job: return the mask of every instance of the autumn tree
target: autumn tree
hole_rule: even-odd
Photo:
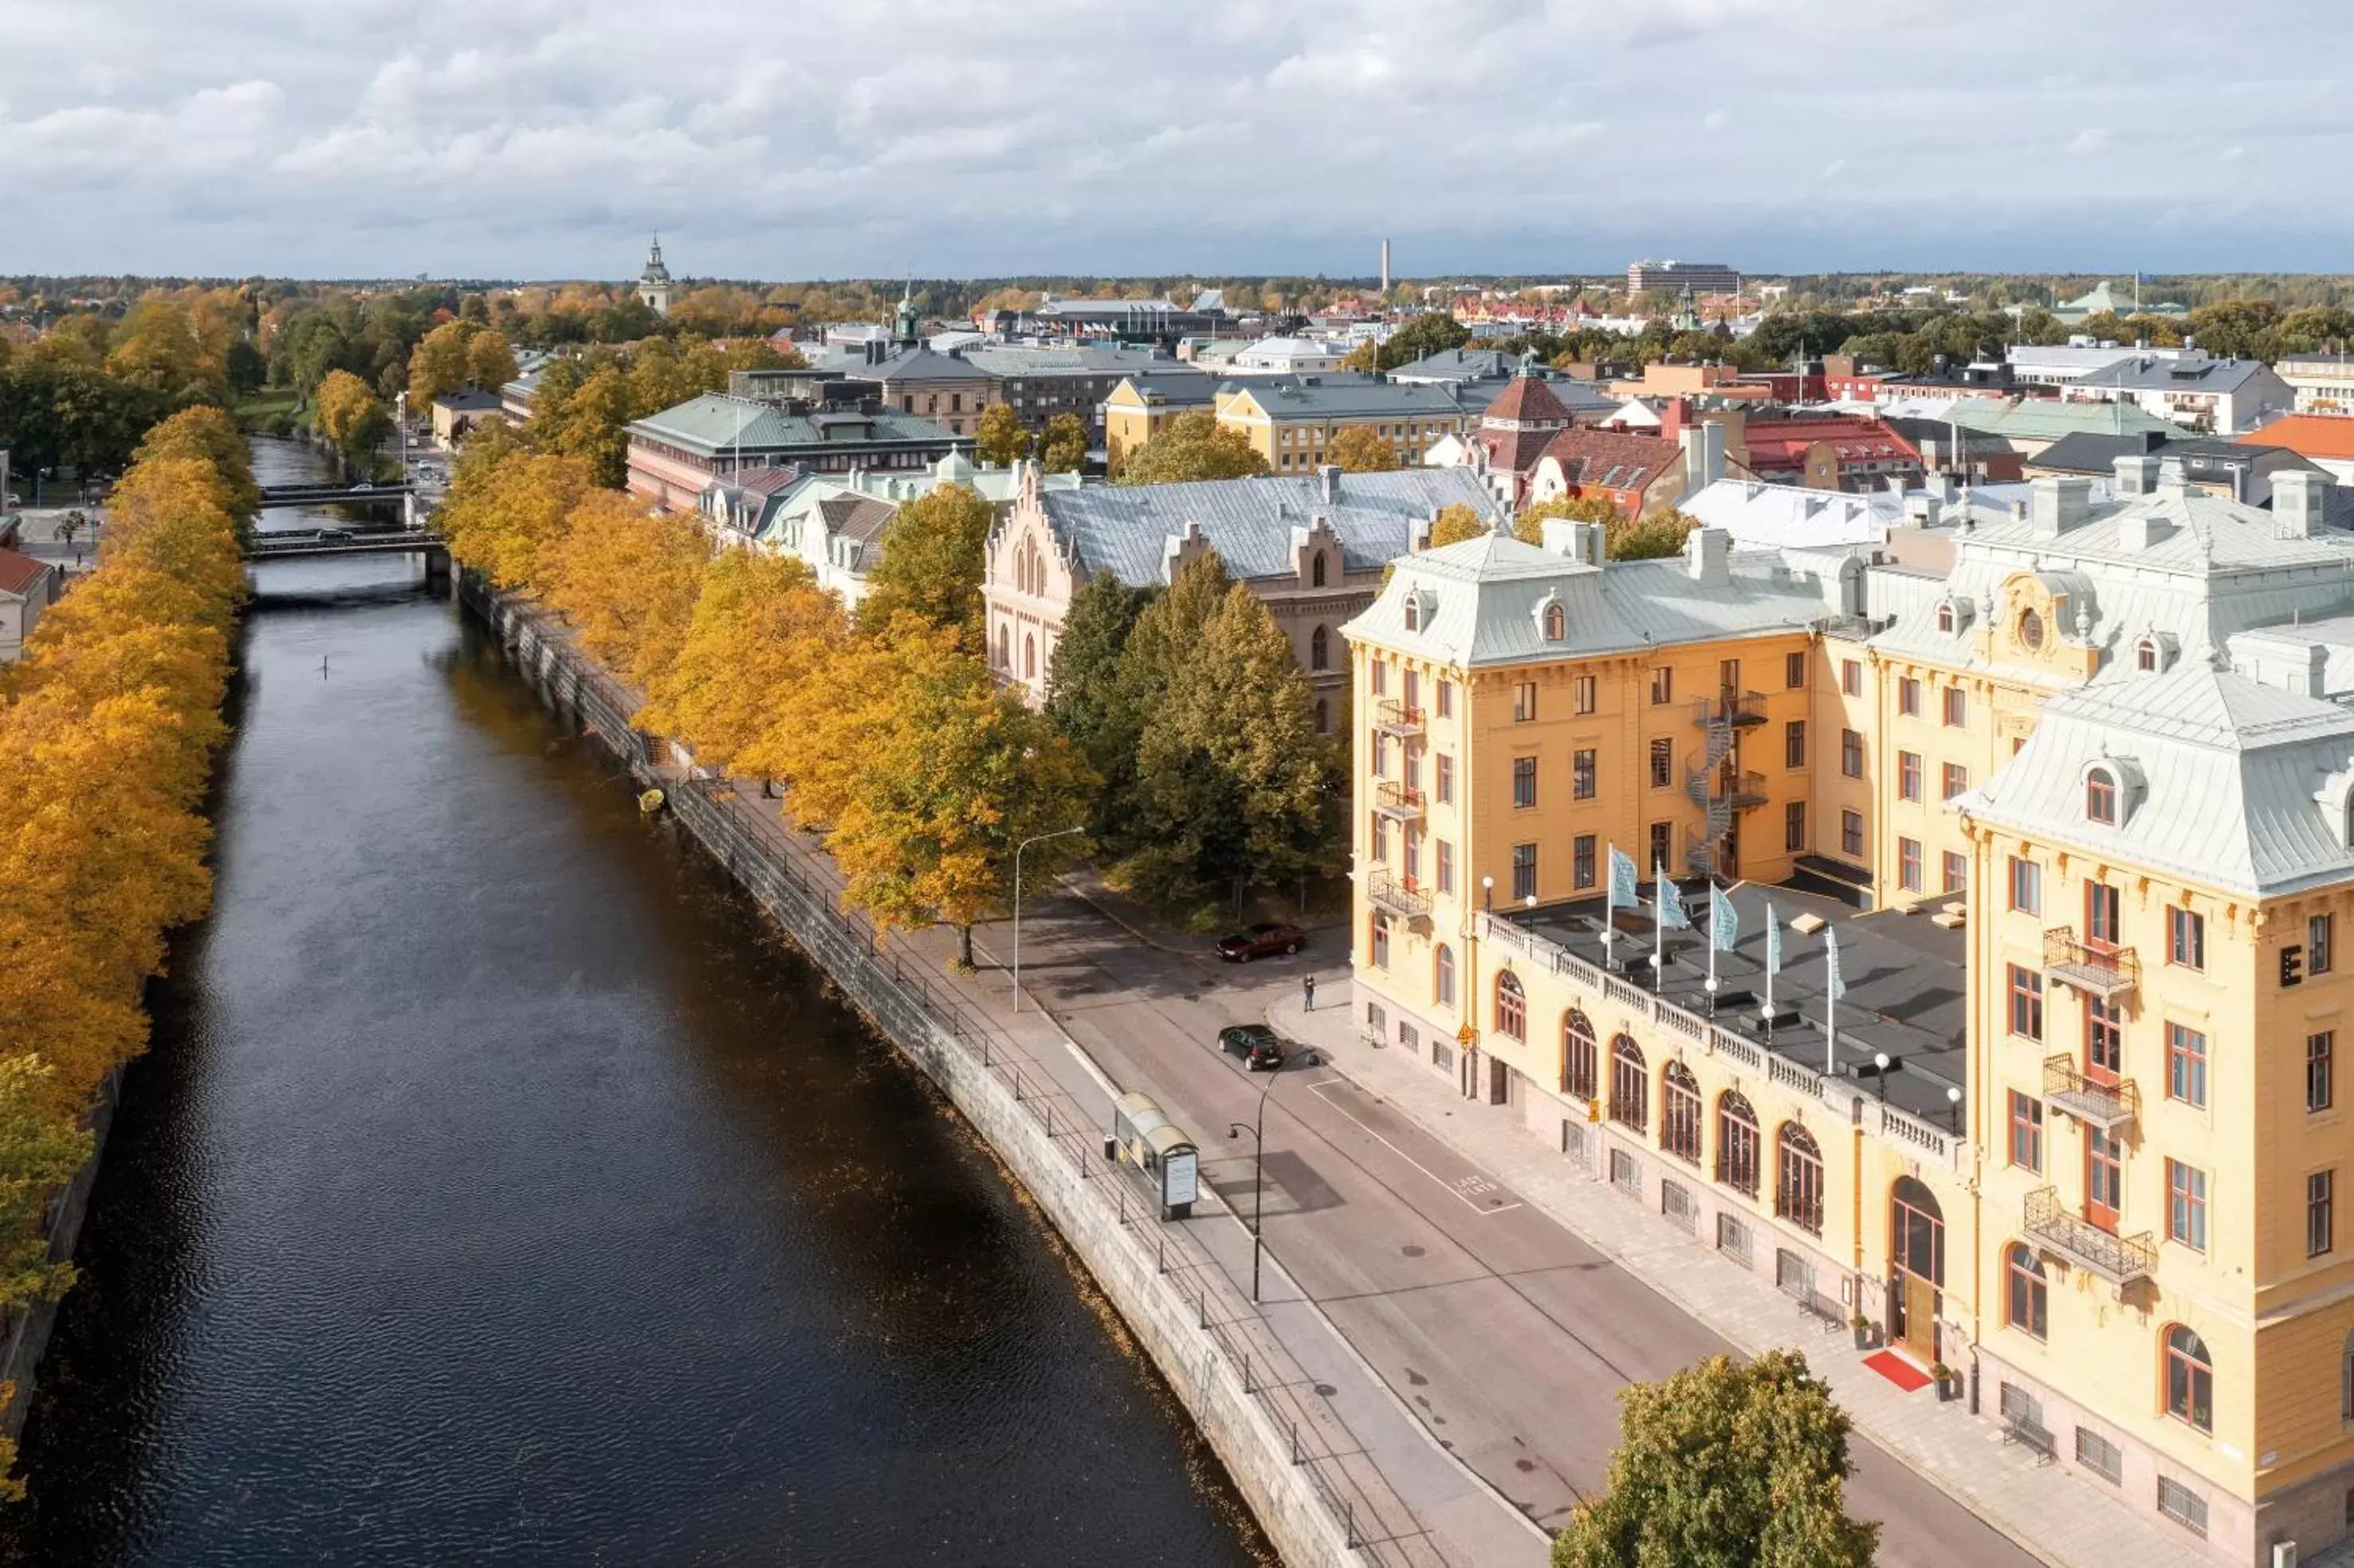
[[[752,767],[773,754],[789,754],[805,736],[779,726],[790,705],[779,697],[809,688],[850,630],[839,599],[819,588],[807,564],[795,557],[741,548],[724,551],[708,564],[677,658],[649,682],[647,707],[636,719],[641,728],[684,738],[701,762],[716,768],[778,776],[785,770]]]
[[[1047,424],[1041,445],[1041,465],[1047,472],[1076,472],[1084,471],[1089,449],[1089,434],[1087,423],[1078,415],[1066,412],[1052,416]]]
[[[1681,552],[1691,533],[1701,524],[1698,519],[1671,507],[1660,507],[1636,520],[1618,518],[1607,537],[1607,556],[1612,560],[1638,560],[1674,556]]]
[[[627,482],[627,437],[625,428],[636,406],[629,376],[617,366],[608,365],[587,376],[546,421],[535,401],[533,445],[540,451],[579,459],[587,464],[595,484],[617,490]]]
[[[1606,1492],[1577,1509],[1552,1548],[1554,1568],[1616,1568],[1652,1563],[1713,1568],[1867,1568],[1877,1544],[1879,1526],[1849,1518],[1844,1510],[1844,1478],[1854,1471],[1848,1446],[1850,1422],[1797,1352],[1776,1351],[1745,1363],[1718,1355],[1654,1383],[1635,1383],[1621,1391],[1621,1442],[1611,1457]]]
[[[494,393],[506,383],[514,379],[518,372],[516,358],[505,334],[493,330],[483,330],[476,333],[465,347],[471,384]]]
[[[1347,471],[1363,472],[1394,471],[1401,468],[1401,461],[1391,440],[1377,434],[1373,426],[1359,424],[1343,427],[1326,447],[1326,461]]]
[[[207,357],[186,310],[167,300],[151,298],[133,307],[116,332],[114,344],[105,357],[105,369],[120,381],[178,398],[226,401],[225,365]]]
[[[450,493],[436,515],[449,539],[452,558],[462,566],[482,571],[501,588],[536,591],[544,585],[571,510],[592,485],[587,465],[578,459],[526,452],[508,441],[486,447],[479,431],[460,461]]]
[[[975,455],[982,463],[1009,468],[1029,453],[1031,435],[1010,405],[1000,403],[991,405],[981,417],[975,438]]]
[[[336,369],[323,381],[313,400],[318,427],[348,462],[356,463],[373,453],[391,429],[390,416],[365,381],[350,372]]]
[[[408,390],[410,408],[423,414],[436,399],[464,388],[472,379],[468,341],[478,330],[472,323],[462,320],[447,321],[426,334],[410,352],[408,367]]]
[[[1470,539],[1485,537],[1492,532],[1490,522],[1466,503],[1455,503],[1442,508],[1432,523],[1427,547],[1435,549]]]
[[[1516,516],[1512,532],[1522,542],[1543,546],[1543,523],[1551,520],[1579,521],[1602,524],[1606,527],[1624,523],[1624,513],[1606,496],[1563,496],[1531,504]]]
[[[1196,410],[1174,418],[1162,431],[1129,455],[1118,482],[1131,485],[1263,476],[1270,471],[1265,459],[1240,431],[1220,426],[1213,413]]]
[[[151,428],[136,450],[133,461],[156,461],[175,458],[192,459],[209,464],[223,490],[225,505],[242,523],[249,523],[260,507],[260,491],[251,473],[249,445],[232,418],[217,407],[201,406],[182,410]]]
[[[981,587],[985,566],[985,542],[994,524],[994,513],[987,501],[967,486],[947,483],[901,505],[882,531],[880,559],[867,575],[867,590],[858,610],[862,628],[887,630],[897,616],[913,615],[929,626],[956,631],[967,649],[977,654],[984,648],[984,618]]]

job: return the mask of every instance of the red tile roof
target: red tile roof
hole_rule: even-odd
[[[1920,461],[1920,451],[1907,439],[1880,420],[1861,418],[1751,421],[1743,432],[1752,469],[1777,469],[1802,466],[1807,450],[1819,441],[1829,443],[1841,463],[1899,461]]]
[[[2323,415],[2291,415],[2236,438],[2241,444],[2285,448],[2308,459],[2354,460],[2354,418]]]
[[[1539,376],[1517,374],[1503,390],[1490,404],[1482,415],[1482,422],[1511,420],[1529,422],[1550,420],[1566,424],[1571,418],[1570,411]]]
[[[23,594],[46,572],[51,569],[49,564],[0,546],[0,593]]]
[[[1629,433],[1575,428],[1555,433],[1543,452],[1560,462],[1565,481],[1575,487],[1594,486],[1634,492],[1645,488],[1682,454],[1677,441]]]

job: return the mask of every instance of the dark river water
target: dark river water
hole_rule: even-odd
[[[0,1517],[0,1560],[43,1563],[1250,1563],[1266,1550],[1214,1461],[984,1149],[667,826],[642,823],[617,771],[551,720],[496,652],[413,585],[416,563],[383,560],[265,566],[247,632],[237,738],[222,767],[215,913],[175,942],[150,1053],[131,1070],[22,1455],[32,1499]],[[315,472],[299,449],[261,442],[264,482]]]

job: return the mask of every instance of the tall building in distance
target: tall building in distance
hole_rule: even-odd
[[[1721,262],[1694,262],[1668,260],[1634,261],[1627,268],[1629,292],[1691,291],[1693,294],[1738,293],[1742,274]]]
[[[658,234],[652,237],[645,266],[635,288],[639,300],[658,315],[666,315],[671,304],[673,281],[663,258]]]

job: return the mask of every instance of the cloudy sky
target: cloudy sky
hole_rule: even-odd
[[[1724,260],[1749,269],[2354,270],[2354,214],[2340,198],[2354,155],[2354,6],[2320,0],[1978,0],[1934,6],[1841,0],[0,0],[0,272],[626,277],[656,228],[681,274],[758,278],[1050,272],[1369,273],[1388,234],[1400,272],[1609,270],[1639,255]]]

